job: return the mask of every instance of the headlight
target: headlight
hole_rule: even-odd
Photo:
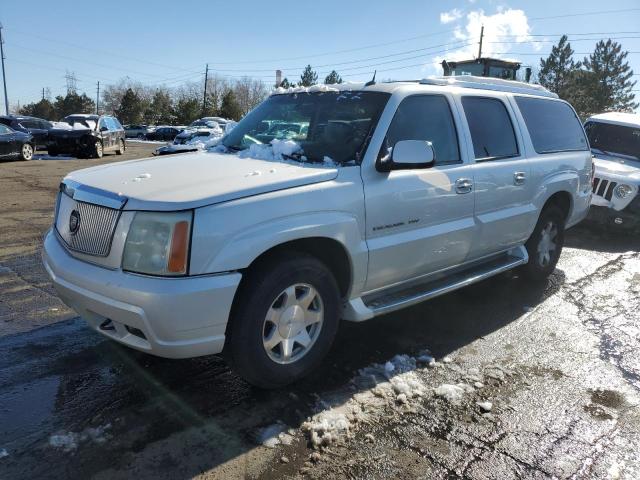
[[[620,184],[614,189],[614,193],[617,198],[623,199],[627,197],[633,193],[633,188],[630,186],[626,184]]]
[[[191,225],[193,215],[191,210],[183,212],[137,212],[127,234],[122,263],[122,269],[133,272],[146,274],[166,276],[178,276],[187,274]]]

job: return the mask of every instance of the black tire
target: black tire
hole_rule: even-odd
[[[338,328],[340,311],[340,293],[334,277],[327,267],[314,257],[303,253],[277,255],[261,263],[247,273],[236,296],[226,336],[224,355],[231,367],[242,377],[255,386],[268,389],[281,387],[296,381],[308,374],[319,364],[330,350]],[[296,344],[299,358],[288,363],[279,363],[270,357],[278,354],[273,350],[279,350],[282,354],[282,346],[276,346],[268,353],[263,341],[268,328],[275,328],[266,321],[267,312],[278,302],[286,289],[297,284],[305,284],[312,287],[320,298],[320,304],[323,311],[321,324],[315,336],[312,326],[302,327],[311,331],[310,337],[315,338],[306,349],[300,344]]]
[[[93,157],[97,159],[101,159],[103,157],[104,153],[103,146],[100,140],[96,141],[94,146],[93,149]]]
[[[25,143],[21,146],[20,151],[20,159],[24,161],[27,161],[32,160],[35,150],[33,145],[29,143]]]
[[[116,150],[116,154],[119,155],[123,155],[125,152],[126,148],[125,141],[122,139],[120,139],[118,149]]]
[[[521,268],[521,273],[530,280],[539,281],[545,280],[554,271],[562,250],[564,244],[565,222],[565,214],[561,209],[554,205],[550,205],[543,210],[539,218],[534,231],[525,245],[529,256],[529,262]],[[548,241],[549,236],[555,245],[554,250],[548,249],[548,259],[542,252],[546,251],[544,242]]]

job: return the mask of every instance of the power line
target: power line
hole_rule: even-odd
[[[530,21],[534,21],[552,19],[571,17],[582,16],[598,15],[614,13],[620,13],[636,11],[640,11],[640,8],[628,8],[630,9],[609,10],[599,11],[595,11],[580,13],[573,13],[560,15],[539,17],[534,17],[529,19]]]
[[[170,65],[159,63],[115,53],[113,51],[91,48],[78,44],[54,38],[44,36],[31,32],[27,32],[16,29],[12,27],[10,31],[30,37],[42,39],[48,42],[52,42],[70,46],[76,48],[91,52],[109,55],[117,58],[121,58],[136,62],[137,63],[142,63],[150,65],[158,66],[169,69],[186,71],[191,70]]]

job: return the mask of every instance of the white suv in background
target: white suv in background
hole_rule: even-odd
[[[277,91],[245,117],[212,151],[117,163],[73,172],[62,181],[53,226],[44,239],[44,264],[61,298],[101,334],[132,348],[164,357],[182,358],[223,352],[232,366],[251,383],[267,388],[285,385],[312,371],[329,351],[340,320],[363,321],[414,304],[517,267],[522,275],[537,281],[552,273],[562,249],[565,229],[581,221],[589,211],[592,183],[592,160],[584,130],[572,107],[541,87],[496,79],[447,77],[422,81],[312,87]],[[296,133],[264,126],[292,122],[305,126]]]
[[[593,190],[591,217],[609,225],[623,225],[631,229],[639,229],[640,222],[640,115],[627,113],[611,112],[592,116],[584,123],[594,158],[595,171]]]

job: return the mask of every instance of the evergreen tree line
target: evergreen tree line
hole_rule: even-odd
[[[548,89],[558,94],[559,97],[571,103],[583,120],[593,114],[611,111],[633,112],[638,107],[633,90],[636,84],[633,78],[634,73],[627,61],[628,54],[619,43],[611,40],[602,40],[597,43],[592,54],[580,60],[574,60],[574,52],[566,35],[563,35],[548,57],[540,59],[540,69],[538,73],[538,82]]]
[[[278,86],[284,88],[297,87],[295,86],[308,87],[318,83],[318,74],[313,70],[311,65],[307,65],[301,75],[298,83],[291,82],[285,77]],[[324,78],[324,84],[338,84],[343,83],[343,81],[339,74],[334,69]]]
[[[99,109],[100,113],[113,114],[124,124],[132,124],[141,123],[153,125],[170,124],[188,124],[195,120],[204,116],[218,116],[234,120],[238,120],[265,98],[269,91],[262,82],[249,78],[243,78],[233,82],[214,75],[207,80],[207,96],[204,102],[204,82],[188,83],[176,89],[170,89],[166,87],[152,88],[126,78],[113,85],[107,85],[102,92]],[[85,94],[81,94],[71,91],[64,96],[57,96],[54,101],[45,98],[37,102],[25,105],[17,113],[52,120],[59,120],[72,113],[94,113],[96,109],[95,102]]]

